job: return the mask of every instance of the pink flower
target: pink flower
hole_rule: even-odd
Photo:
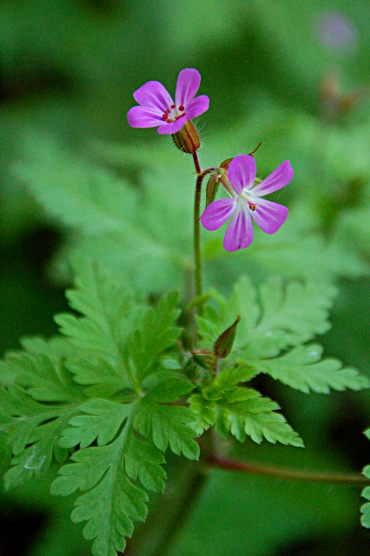
[[[252,219],[265,233],[273,234],[280,228],[287,218],[288,210],[285,206],[261,198],[282,188],[292,180],[293,170],[289,161],[285,161],[279,166],[264,180],[254,186],[256,174],[256,164],[254,158],[248,155],[240,155],[233,159],[228,168],[228,180],[230,184],[229,191],[231,197],[214,201],[206,208],[201,217],[201,223],[208,231],[218,230],[231,216],[231,221],[227,229],[223,243],[224,249],[229,252],[248,247],[253,239],[253,232]]]
[[[183,69],[179,74],[177,81],[175,97],[175,103],[165,87],[159,81],[149,81],[136,90],[133,95],[139,105],[130,109],[127,114],[128,122],[131,127],[144,128],[158,127],[158,133],[163,134],[175,134],[184,126],[185,122],[202,114],[208,110],[209,106],[209,100],[208,96],[202,95],[195,98],[200,85],[201,77],[199,73],[196,69]]]

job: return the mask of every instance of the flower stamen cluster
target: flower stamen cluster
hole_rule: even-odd
[[[162,119],[166,122],[170,123],[174,122],[183,117],[186,116],[186,113],[183,105],[180,105],[177,109],[175,104],[172,104],[171,107],[166,109],[162,117]]]

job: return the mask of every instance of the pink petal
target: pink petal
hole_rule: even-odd
[[[148,108],[143,106],[135,106],[128,111],[127,116],[128,122],[131,127],[138,128],[145,128],[156,127],[162,124],[163,120],[158,110],[152,108]]]
[[[133,97],[139,104],[159,110],[163,115],[163,112],[173,104],[173,100],[167,90],[160,82],[156,81],[149,81],[134,92]]]
[[[252,219],[247,211],[240,207],[232,219],[228,227],[224,238],[223,245],[224,249],[229,252],[248,247],[251,243],[253,239],[253,230]]]
[[[256,206],[256,210],[251,212],[252,217],[260,228],[267,234],[274,234],[282,225],[285,221],[288,215],[288,208],[282,205],[263,199],[255,199]]]
[[[253,189],[253,195],[260,196],[264,196],[268,194],[272,193],[286,186],[292,179],[294,173],[289,161],[287,160],[281,164],[267,177]]]
[[[240,194],[243,188],[250,188],[253,184],[255,179],[256,173],[256,163],[254,158],[248,155],[241,155],[234,158],[231,162],[228,169],[228,178],[236,193]]]
[[[185,117],[181,117],[183,118],[180,118],[174,122],[170,123],[163,123],[163,119],[162,121],[163,125],[160,126],[157,131],[161,134],[173,134],[177,132],[183,127],[186,122],[186,121]]]
[[[185,69],[180,72],[177,80],[176,89],[175,100],[176,106],[183,105],[186,110],[188,106],[194,98],[199,88],[201,79],[200,73],[195,69]]]
[[[219,229],[228,219],[231,215],[235,209],[236,203],[235,199],[228,198],[224,198],[213,202],[206,208],[202,215],[200,219],[203,226],[206,230],[213,231]]]
[[[188,120],[199,116],[208,110],[209,106],[209,97],[205,95],[200,95],[191,102],[187,107],[186,112],[186,116]]]

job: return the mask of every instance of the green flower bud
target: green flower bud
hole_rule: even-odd
[[[191,120],[188,120],[180,130],[176,133],[172,135],[173,140],[176,146],[183,152],[191,154],[194,154],[200,146],[200,140],[199,135],[194,125]]]

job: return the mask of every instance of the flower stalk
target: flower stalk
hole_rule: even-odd
[[[200,213],[201,193],[202,183],[203,177],[201,172],[199,173],[197,168],[198,175],[197,175],[195,191],[194,204],[194,252],[195,274],[195,282],[196,296],[200,296],[203,292],[202,283],[202,262],[200,240]],[[194,157],[194,161],[197,167],[196,160],[197,162],[197,157]],[[200,169],[198,161],[198,167],[200,171]]]
[[[202,183],[205,176],[216,171],[216,168],[212,167],[206,169],[202,171],[196,149],[192,154],[195,168],[197,173],[194,202],[194,220],[193,224],[194,228],[194,254],[195,276],[195,281],[196,297],[203,295],[202,278],[202,261],[200,239],[200,223],[201,201]]]

